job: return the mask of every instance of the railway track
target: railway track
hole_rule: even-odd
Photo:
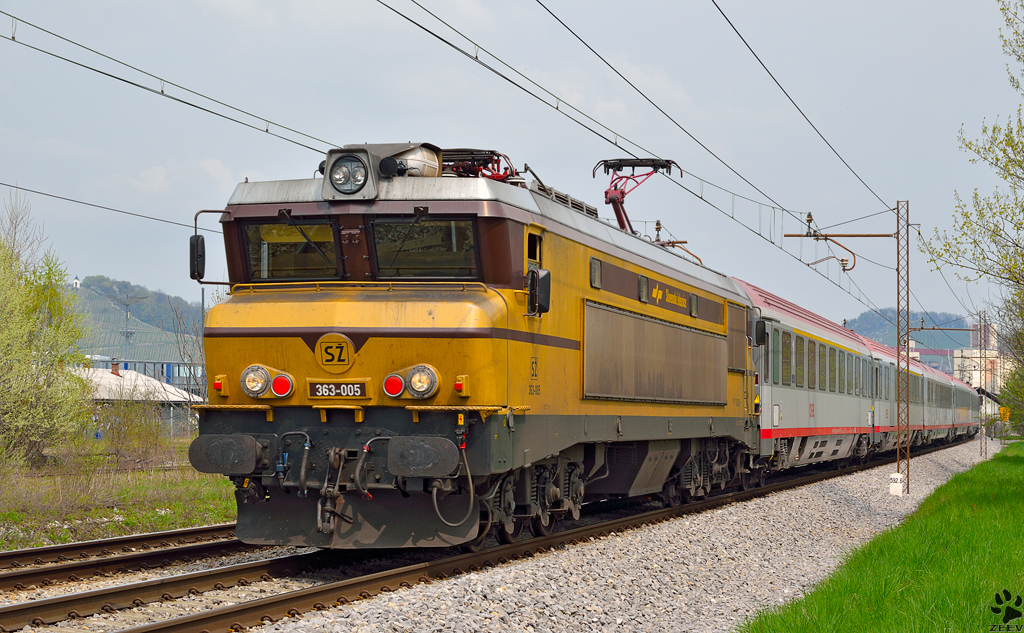
[[[201,527],[21,550],[0,553],[0,591],[23,589],[32,586],[44,586],[59,582],[118,572],[166,566],[176,562],[190,562],[198,559],[259,549],[234,539],[234,523]]]
[[[771,484],[745,491],[729,492],[681,506],[665,508],[491,548],[475,553],[462,554],[300,589],[220,607],[206,608],[198,613],[187,613],[186,608],[174,609],[174,601],[185,596],[246,585],[261,580],[285,578],[318,565],[323,552],[277,558],[29,602],[0,607],[0,632],[11,632],[30,625],[36,626],[134,607],[147,607],[165,616],[162,620],[123,629],[127,633],[163,633],[236,630],[308,611],[319,610],[388,592],[410,585],[473,571],[544,552],[550,549],[619,531],[651,524],[729,504],[893,463],[895,459],[886,459]],[[941,446],[917,451],[916,457],[947,447]]]
[[[62,562],[74,559],[105,555],[136,550],[187,544],[234,537],[235,524],[231,523],[144,534],[18,550],[0,552],[0,570],[34,564]]]

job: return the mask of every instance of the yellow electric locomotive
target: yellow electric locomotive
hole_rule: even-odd
[[[596,209],[535,181],[530,186],[501,153],[465,149],[443,150],[428,144],[350,145],[328,152],[318,179],[240,183],[221,215],[231,287],[228,300],[210,310],[204,329],[210,403],[201,407],[200,434],[190,448],[190,461],[199,471],[226,474],[237,484],[238,538],[251,543],[308,545],[326,548],[434,547],[477,543],[493,530],[505,542],[516,539],[525,525],[542,534],[558,519],[575,519],[587,500],[657,494],[671,505],[733,483],[752,485],[762,478],[767,458],[760,455],[749,344],[748,299],[731,279],[678,256],[673,250],[632,234],[622,211],[619,227],[598,219]],[[613,175],[632,169],[672,169],[665,161],[615,161],[607,164]],[[200,235],[192,240],[192,276],[202,280],[204,251]],[[614,180],[605,197],[619,213],[626,188]]]

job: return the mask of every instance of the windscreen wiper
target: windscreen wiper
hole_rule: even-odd
[[[297,229],[297,230],[309,245],[313,247],[316,251],[328,264],[332,263],[328,257],[306,233],[300,226],[295,223],[291,216],[290,209],[279,209],[279,215],[285,218],[289,225]]]

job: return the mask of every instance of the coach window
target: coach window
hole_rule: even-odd
[[[836,349],[831,347],[828,348],[829,368],[829,391],[834,393],[836,390]]]
[[[854,359],[852,354],[847,354],[847,393],[851,395],[855,395],[854,388]]]
[[[817,361],[816,352],[816,343],[812,340],[807,340],[808,352],[807,377],[807,387],[812,390],[815,389],[815,370]]]
[[[890,400],[890,380],[891,382],[890,369],[891,365],[886,365],[884,369],[885,400],[888,401]]]
[[[845,393],[846,381],[846,353],[843,351],[838,351],[838,365],[837,369],[838,383],[838,393]]]
[[[823,344],[819,344],[819,364],[818,381],[820,390],[825,391],[827,386],[828,365],[827,360],[827,346]]]
[[[800,387],[804,387],[805,352],[804,345],[805,341],[803,337],[799,336],[795,336],[795,360],[796,364],[795,369],[795,386]]]
[[[779,384],[779,377],[781,372],[780,361],[780,331],[777,329],[773,329],[772,344],[772,379],[774,384]]]
[[[782,347],[781,351],[782,357],[781,377],[783,385],[787,386],[791,384],[792,368],[792,334],[789,332],[782,332]]]

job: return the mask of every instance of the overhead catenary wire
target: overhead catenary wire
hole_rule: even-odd
[[[251,129],[270,134],[272,136],[303,147],[319,153],[323,153],[323,150],[308,145],[274,132],[270,132],[269,126],[272,122],[267,119],[254,115],[242,109],[231,106],[221,101],[215,100],[183,87],[180,88],[205,99],[209,99],[213,102],[236,111],[258,119],[262,122],[266,122],[266,127],[257,126],[191,102],[165,93],[139,83],[114,74],[106,72],[88,65],[54,53],[38,47],[8,37],[0,36],[2,38],[14,43],[20,44],[30,49],[102,75],[145,90],[154,94],[158,94],[178,102],[227,120],[240,124]],[[560,103],[567,106],[569,105],[564,101],[555,96],[556,102],[552,104],[501,73],[494,68],[459,47],[441,37],[385,3],[378,0],[379,3],[420,28],[454,49],[462,53],[467,57],[473,59],[492,72],[537,99],[556,110],[582,127],[602,138],[606,141],[623,149],[617,141],[622,140],[648,153],[653,155],[653,153],[646,150],[641,146],[613,131],[605,125],[601,124],[588,115],[573,107],[571,109],[595,123],[602,128],[611,132],[611,137],[601,133],[592,126],[588,125],[565,112],[565,110],[558,107]],[[44,29],[39,29],[61,39],[72,43],[84,49],[102,56],[115,62],[154,78],[158,78],[157,76],[115,59],[69,40]],[[677,181],[669,179],[672,182],[694,196],[698,198],[724,215],[729,216],[727,212],[718,206],[713,204],[704,197],[702,192],[696,192]],[[701,181],[702,188],[705,183],[719,190],[745,200],[759,204],[764,204],[750,198],[732,192],[707,181],[694,174],[687,172],[683,172]],[[95,205],[71,199],[65,199],[69,201],[80,203],[117,212],[122,212],[122,211],[101,205]],[[287,127],[274,123],[275,126],[285,129],[309,138],[324,142],[311,136]],[[769,241],[794,258],[803,263],[800,259],[782,248],[771,239],[761,235],[762,239]],[[554,94],[545,89],[538,84],[521,73],[518,74],[527,79],[534,85],[543,90],[550,95]],[[853,295],[850,291],[842,287],[841,283],[837,283],[826,276],[822,275],[832,283],[849,294]],[[785,209],[773,201],[779,210],[783,211],[790,215],[794,213]],[[750,231],[758,233],[738,220],[735,220]],[[40,192],[35,192],[41,195],[49,195],[56,198],[62,198],[54,195]],[[136,215],[140,217],[149,217],[139,214],[132,214],[129,212],[123,212],[132,215]],[[626,152],[635,157],[635,153],[625,150]],[[488,52],[488,54],[497,59],[494,55]],[[164,80],[160,80],[166,83],[171,83]],[[510,67],[502,61],[503,65]],[[171,84],[177,87],[180,87],[176,84]],[[335,144],[328,143],[330,146]]]
[[[193,225],[187,224],[152,216],[126,211],[119,209],[41,191],[22,187],[18,185],[0,182],[0,186],[4,186],[13,189],[81,205],[113,212],[121,214],[187,228],[191,230],[195,228]],[[198,230],[213,233],[221,234],[222,232],[218,230],[198,227]]]
[[[880,211],[848,220],[830,225],[819,229],[821,231],[825,231],[840,226],[867,219],[890,212],[891,208]]]
[[[145,75],[166,84],[230,109],[296,134],[311,140],[334,146],[331,142],[313,136],[237,107],[181,85],[120,60],[61,35],[15,16],[7,12],[0,10],[0,14],[10,17],[33,28],[120,65]]]
[[[268,119],[259,119],[267,123],[266,127],[258,126],[253,124],[192,102],[109,72],[104,71],[89,65],[26,43],[7,36],[0,35],[0,39],[2,39],[54,58],[151,93],[204,112],[261,132],[315,152],[323,154],[326,150],[314,147],[275,132],[270,131]]]
[[[554,106],[541,99],[547,105],[554,108],[568,118],[573,119],[562,110],[560,106],[570,109],[610,134],[612,139],[602,135],[604,140],[624,150],[632,156],[637,157],[635,153],[630,152],[621,146],[618,141],[624,141],[650,157],[660,158],[657,154],[587,114],[506,62],[416,0],[410,1],[433,18],[474,46],[477,51],[485,53],[501,65],[555,100]],[[471,55],[392,7],[379,0],[376,1],[439,40],[461,52],[489,70],[495,71],[480,60],[478,54]],[[681,173],[688,175],[698,180],[703,184],[740,199],[756,204],[763,204],[767,206],[766,202],[753,199],[711,182],[696,174],[680,168]],[[781,210],[798,219],[794,211],[786,209],[761,192],[767,200]]]
[[[934,317],[923,305],[913,292],[914,291],[909,292],[921,310],[933,324],[933,327],[941,327],[936,321]],[[947,331],[939,330],[945,336],[955,344],[959,344]]]
[[[797,104],[760,58],[715,0],[711,0],[712,3],[761,66],[794,107],[811,127],[839,159],[864,187],[889,210],[895,212],[892,206],[884,201],[861,177],[838,152]]]
[[[709,148],[701,142],[692,134],[687,130],[673,117],[649,97],[629,79],[612,64],[577,33],[564,21],[560,18],[540,0],[536,0],[537,4],[539,5],[553,18],[592,53],[596,56],[610,69],[625,82],[645,100],[679,129],[717,160],[742,180],[771,202],[781,210],[793,217],[799,219],[795,213],[787,209],[773,199],[767,194],[751,182],[722,159]],[[850,170],[859,180],[860,178],[835,150],[819,131],[819,135],[829,146]],[[699,195],[689,189],[691,194],[693,194],[702,200],[704,200],[703,196]],[[802,115],[803,113],[792,99],[790,97],[790,100]],[[833,255],[835,255],[830,246],[826,243],[827,250]],[[815,126],[812,124],[805,114],[804,117],[813,128]],[[888,267],[873,261],[871,262],[883,267],[888,268]],[[714,205],[711,205],[721,212],[725,213],[721,209]],[[794,257],[799,261],[804,263],[801,257]],[[417,0],[410,0],[414,3],[420,6]],[[862,294],[864,294],[862,290],[858,286],[858,291]],[[883,213],[893,210],[887,208],[886,211],[880,212]],[[884,314],[878,312],[878,314],[884,318]],[[782,89],[782,86],[776,81],[777,85]],[[860,181],[867,187],[863,180]],[[836,284],[841,288],[842,288],[841,284]],[[768,70],[766,66],[765,68],[766,72]],[[783,251],[788,253],[784,248]],[[818,128],[814,128],[816,132]],[[865,303],[870,308],[872,307]],[[755,59],[757,56],[755,52]],[[770,76],[772,74],[768,71]],[[871,191],[870,187],[867,188]],[[743,225],[742,222],[739,224]],[[788,93],[786,93],[788,98]],[[737,33],[739,35],[738,30]],[[751,51],[753,53],[752,48]],[[784,88],[783,91],[785,93]]]
[[[616,146],[635,158],[637,154],[621,146],[617,141],[621,139],[652,156],[659,157],[654,153],[621,135],[615,134],[611,137],[600,132],[591,126],[570,115],[567,109],[558,108],[559,103],[567,103],[556,96],[554,105],[479,58],[479,55],[462,48],[382,0],[376,0],[377,3],[436,39],[499,77],[607,142]],[[761,238],[767,241],[792,258],[805,265],[809,264],[783,248],[768,237],[733,217],[726,211],[683,183],[670,177],[665,177],[672,183]],[[511,68],[507,63],[474,42],[460,31],[421,6],[416,0],[410,0],[461,37],[505,66]],[[887,316],[870,303],[856,296],[839,282],[812,268],[815,272],[883,318],[889,320]],[[803,221],[797,215],[775,203],[777,208],[798,220]],[[592,121],[597,121],[573,107],[572,110],[578,112]],[[602,129],[611,130],[607,126],[597,123]],[[555,95],[550,90],[543,89],[548,95]],[[867,296],[858,286],[858,290],[863,297]],[[539,86],[538,82],[528,79],[534,85]],[[521,76],[526,77],[523,73],[516,71]],[[750,201],[761,204],[754,200]]]
[[[676,126],[680,130],[721,164],[755,190],[782,210],[787,210],[775,201],[767,194],[755,185],[699,140],[661,107],[651,99],[631,81],[609,62],[560,18],[555,14],[540,0],[535,0],[539,5],[581,43],[604,63],[610,69],[624,81],[645,100]]]

